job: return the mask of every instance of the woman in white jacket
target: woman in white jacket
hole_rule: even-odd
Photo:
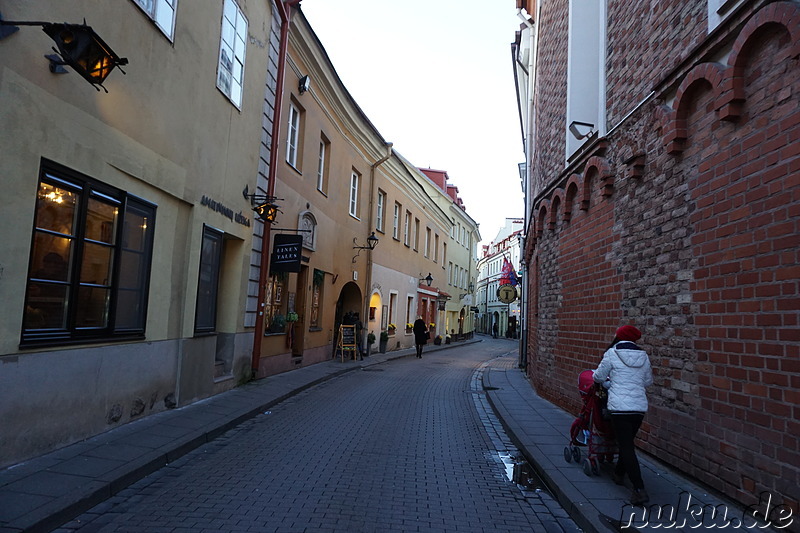
[[[641,505],[649,501],[649,496],[645,490],[638,461],[635,452],[634,441],[648,407],[645,388],[653,384],[651,365],[647,353],[634,343],[641,338],[641,332],[634,326],[626,325],[619,328],[611,345],[605,353],[599,366],[594,372],[594,382],[604,383],[608,390],[608,408],[618,447],[618,459],[613,476],[615,483],[622,485],[626,473],[634,486],[630,504]]]

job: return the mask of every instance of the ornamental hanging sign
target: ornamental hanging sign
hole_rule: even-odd
[[[270,272],[300,272],[301,268],[302,236],[296,235],[277,234],[273,236],[274,241],[273,252],[271,256],[270,267]]]

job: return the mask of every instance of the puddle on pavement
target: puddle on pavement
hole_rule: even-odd
[[[506,476],[510,481],[514,483],[524,492],[528,491],[539,492],[546,490],[544,483],[538,476],[530,465],[520,453],[511,453],[507,451],[497,451],[492,453],[493,459],[503,464]]]

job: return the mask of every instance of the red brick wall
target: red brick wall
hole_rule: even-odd
[[[552,2],[542,3],[541,18],[538,22],[539,32],[547,32],[547,39],[540,39],[537,74],[536,107],[536,128],[540,132],[536,140],[537,145],[542,146],[534,154],[535,160],[532,166],[532,182],[530,194],[536,196],[563,167],[565,148],[565,139],[559,135],[553,135],[554,132],[563,132],[565,128],[564,110],[566,105],[566,96],[565,89],[567,79],[566,70],[567,48],[561,44],[567,39],[567,22],[568,4],[562,1]]]
[[[558,177],[563,168],[548,170],[554,190],[534,205],[534,229],[527,242],[532,283],[528,325],[530,375],[540,394],[573,411],[578,409],[577,374],[595,365],[618,325],[631,322],[640,328],[654,368],[655,383],[649,392],[651,403],[639,444],[648,452],[747,505],[757,503],[760,491],[768,491],[797,510],[800,482],[800,196],[800,9],[796,3],[780,2],[748,14],[727,38],[732,64],[709,62],[717,56],[698,57],[684,63],[676,74],[674,88],[662,88],[660,98],[640,109],[590,156],[608,166],[604,172],[586,161],[568,181]],[[620,111],[632,105],[627,82],[622,84]],[[659,59],[674,69],[682,56]],[[543,151],[556,144],[546,141]],[[610,101],[617,97],[610,86]],[[661,64],[653,72],[667,71]]]

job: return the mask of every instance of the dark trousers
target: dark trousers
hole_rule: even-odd
[[[424,345],[425,344],[416,344],[416,355],[417,357],[421,357]]]
[[[618,460],[615,470],[616,474],[622,476],[627,474],[632,483],[634,489],[644,489],[644,484],[642,478],[639,463],[635,451],[634,440],[643,420],[644,414],[618,414],[612,413],[611,420],[618,448]]]

